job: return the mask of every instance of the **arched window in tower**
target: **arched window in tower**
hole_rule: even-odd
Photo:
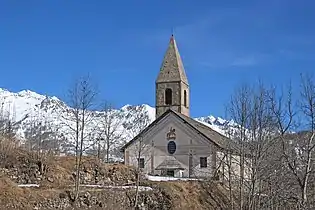
[[[184,106],[187,107],[187,92],[188,91],[184,90]]]
[[[168,87],[165,91],[165,104],[168,105],[172,105],[172,90],[169,88]]]

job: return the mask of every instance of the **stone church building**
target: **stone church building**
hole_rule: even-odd
[[[128,165],[140,166],[143,171],[148,174],[155,175],[181,177],[198,177],[213,176],[215,171],[224,173],[224,167],[221,163],[224,158],[224,152],[227,151],[227,144],[231,140],[207,126],[197,121],[190,117],[190,97],[189,84],[174,36],[172,35],[156,81],[156,119],[152,123],[133,139],[123,146],[121,151],[124,152],[124,163]]]

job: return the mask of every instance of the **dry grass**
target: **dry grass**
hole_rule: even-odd
[[[211,182],[203,183],[196,181],[182,181],[184,182],[176,181],[171,182],[163,182],[155,183],[159,187],[163,189],[161,190],[165,193],[164,197],[169,199],[172,204],[171,209],[178,210],[202,210],[207,209],[211,210],[222,209],[226,209],[226,210],[230,209],[229,206],[228,191],[218,183]]]
[[[0,175],[0,206],[6,206],[9,202],[10,206],[7,207],[17,207],[15,208],[21,207],[31,207],[27,204],[29,204],[29,199],[31,194],[29,190],[30,189],[22,189],[17,186],[18,185],[14,183],[6,177],[2,175]]]
[[[56,198],[62,191],[63,190],[49,189],[34,189],[22,188],[18,187],[16,183],[12,182],[11,180],[6,177],[2,175],[0,175],[0,208],[3,209],[23,209],[25,210],[34,208],[34,205],[40,201],[51,198]]]
[[[33,209],[35,204],[41,201],[49,199],[56,198],[73,184],[73,174],[75,166],[75,156],[57,157],[49,156],[41,160],[45,162],[46,168],[44,178],[40,183],[41,187],[37,189],[30,189],[20,188],[13,182],[3,174],[0,174],[0,209]],[[172,182],[144,182],[144,184],[150,185],[157,190],[151,193],[151,199],[161,203],[167,205],[167,209],[181,210],[228,209],[228,191],[219,184],[212,182],[202,183],[195,181],[174,181]],[[82,172],[91,173],[97,168],[99,173],[105,178],[109,178],[114,182],[120,185],[135,180],[135,169],[126,165],[118,164],[109,164],[101,163],[93,157],[83,157],[82,164]],[[22,149],[11,146],[8,150],[5,150],[6,160],[0,163],[0,167],[17,167],[32,163],[37,163],[36,156],[33,152],[28,152]],[[124,195],[120,195],[119,192],[105,191],[102,197],[107,193],[104,199],[108,198],[114,205],[118,206],[122,203],[129,203],[128,199]],[[101,190],[94,190],[96,193]],[[1,148],[6,148],[3,144]],[[109,196],[119,196],[112,198]]]

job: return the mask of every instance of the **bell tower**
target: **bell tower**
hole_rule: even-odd
[[[162,115],[166,110],[171,109],[187,116],[191,115],[189,109],[190,104],[189,97],[189,86],[188,82],[182,61],[178,50],[174,36],[172,35],[169,42],[168,48],[165,55],[161,66],[160,71],[156,80],[156,118]]]

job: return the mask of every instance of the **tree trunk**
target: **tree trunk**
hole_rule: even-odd
[[[109,149],[110,145],[110,142],[108,141],[110,141],[108,137],[107,136],[107,140],[106,145],[107,143],[106,150],[106,160],[108,164],[109,162],[109,153],[110,147]]]
[[[101,138],[96,139],[98,140],[98,147],[97,156],[99,161],[101,158],[101,154],[100,156],[101,150],[101,146],[100,142]]]
[[[233,196],[232,189],[232,173],[231,169],[232,165],[231,154],[229,154],[228,163],[228,178],[229,190],[229,194],[231,206],[231,210],[235,209],[234,208]]]
[[[141,140],[139,140],[139,147],[137,160],[138,162],[137,171],[137,175],[136,190],[135,200],[135,204],[134,206],[136,210],[138,203],[139,191],[140,175],[140,165],[141,149]]]
[[[77,186],[76,199],[78,198],[79,194],[80,177],[81,164],[82,160],[83,147],[84,137],[85,118],[85,110],[83,110],[82,117],[81,127],[80,142],[79,156],[77,172]]]

